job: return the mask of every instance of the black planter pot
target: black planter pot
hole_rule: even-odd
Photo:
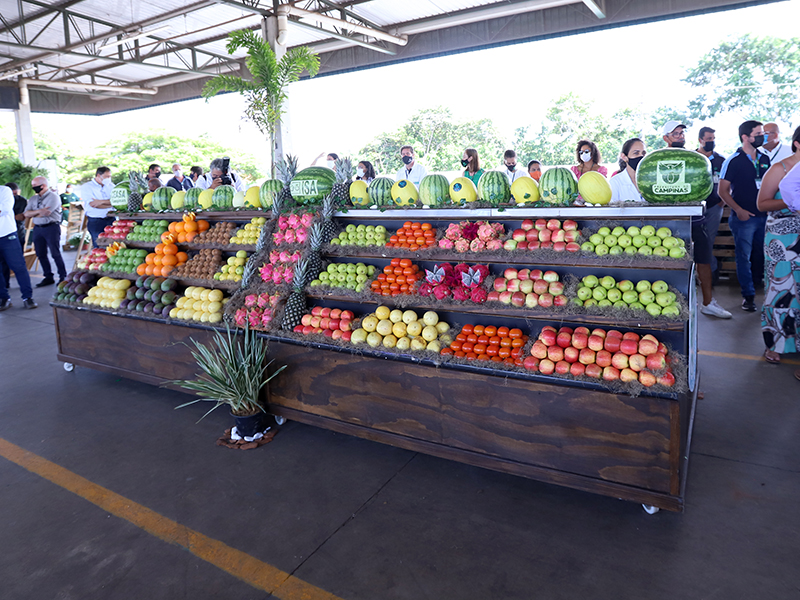
[[[231,413],[234,419],[236,428],[239,435],[243,437],[251,437],[260,432],[263,432],[266,427],[267,415],[264,413],[260,412],[250,416],[238,416]]]

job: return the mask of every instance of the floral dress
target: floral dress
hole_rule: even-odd
[[[800,322],[800,214],[787,209],[768,213],[765,238],[765,299],[762,311],[762,331],[766,347],[770,350],[782,354],[800,352],[800,338],[797,333]],[[779,191],[774,198],[780,199]]]

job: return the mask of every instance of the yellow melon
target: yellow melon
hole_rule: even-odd
[[[578,191],[585,202],[596,205],[606,205],[610,202],[612,194],[610,185],[604,176],[597,172],[591,171],[582,175],[578,181]]]
[[[175,210],[179,210],[184,207],[185,197],[185,191],[180,191],[172,195],[170,202],[171,208]]]
[[[351,203],[355,206],[369,207],[371,205],[368,193],[368,187],[365,181],[357,180],[350,185],[349,193],[350,195]]]
[[[462,205],[477,201],[477,188],[471,179],[462,176],[454,179],[450,185],[450,198],[452,203]]]
[[[214,189],[205,189],[200,195],[198,199],[199,204],[203,209],[207,209],[212,206],[213,202],[213,197]]]
[[[143,197],[142,202],[142,210],[152,210],[153,196],[153,192],[149,192]]]
[[[530,177],[519,177],[511,186],[511,195],[517,205],[530,204],[537,202],[540,198],[539,190],[537,182]]]
[[[244,205],[245,207],[256,208],[261,208],[260,195],[260,190],[259,186],[251,186],[245,194]]]

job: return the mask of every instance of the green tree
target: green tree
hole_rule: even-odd
[[[695,118],[709,118],[723,111],[737,111],[752,118],[767,121],[778,120],[791,124],[798,114],[797,87],[800,82],[800,38],[785,39],[773,37],[758,37],[747,34],[737,39],[724,42],[702,57],[694,68],[690,69],[685,80],[694,87],[710,90],[690,102],[689,109]]]

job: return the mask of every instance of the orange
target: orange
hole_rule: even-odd
[[[404,223],[403,226],[404,230],[406,228],[412,228],[413,225],[412,222],[409,221]]]
[[[170,222],[168,226],[168,231],[174,233],[175,231],[175,227],[177,223],[178,222]]]
[[[162,275],[162,272],[160,264],[159,266],[155,266],[153,270],[153,275],[159,277]]]
[[[480,336],[484,335],[485,329],[483,325],[477,324],[479,325],[474,325],[473,330],[473,334],[477,336]]]
[[[497,331],[497,327],[489,325],[491,326],[485,326],[484,330],[484,334],[490,337],[490,338],[496,335]]]
[[[187,243],[191,243],[196,236],[198,234],[197,233],[193,231],[186,234],[186,241]]]
[[[165,244],[161,243],[157,244],[154,250],[155,254],[158,255],[163,255],[164,253],[164,248]]]
[[[508,336],[513,339],[517,338],[521,338],[523,334],[521,330],[517,328],[513,328],[515,329],[511,329],[508,333]]]
[[[393,258],[392,260],[391,258],[390,265],[392,267],[399,266],[400,264],[401,259],[397,258]]]
[[[424,223],[421,225],[421,229],[424,230],[430,230],[432,229],[432,225],[429,223]]]
[[[154,257],[154,259],[153,264],[156,266],[160,266],[162,263],[163,256],[158,254]]]
[[[182,231],[177,235],[177,242],[183,244],[181,243],[186,243],[186,233]]]
[[[411,224],[411,226],[412,230],[416,230],[421,229],[421,223],[417,222],[415,222]]]
[[[209,222],[205,220],[199,220],[197,221],[196,221],[198,229],[199,232],[203,232],[208,230],[210,226]]]
[[[175,237],[172,233],[168,232],[165,232],[161,234],[160,238],[162,243],[171,243],[175,241]]]
[[[185,252],[178,252],[176,255],[177,258],[179,263],[183,263],[187,261],[188,261],[188,254]]]
[[[188,221],[184,223],[184,231],[188,234],[189,233],[198,231],[198,223],[194,221]]]
[[[175,268],[172,266],[162,266],[161,269],[161,276],[166,276]]]
[[[178,221],[174,222],[175,227],[174,229],[174,233],[178,234],[182,232],[184,232],[184,222],[182,221]]]
[[[176,256],[172,254],[167,254],[163,257],[161,262],[163,266],[167,266],[169,267],[177,265],[178,261]]]
[[[145,264],[150,265],[154,264],[154,259],[156,255],[153,253],[151,253],[147,255],[145,259]]]
[[[412,265],[412,261],[409,259],[400,259],[399,262],[399,266],[405,268],[410,268]]]
[[[178,253],[178,249],[177,245],[173,244],[165,244],[163,250],[163,254],[166,255],[175,255]]]
[[[503,327],[499,327],[497,330],[497,335],[501,337],[501,338],[507,336],[509,332],[509,328],[504,326]]]
[[[155,267],[153,264],[148,264],[146,265],[145,274],[149,276],[152,275]]]
[[[141,264],[137,266],[137,275],[141,276],[146,275],[146,268],[148,265],[144,263]]]
[[[471,324],[467,324],[462,327],[462,333],[464,333],[468,335],[472,333],[474,328],[475,327]]]

